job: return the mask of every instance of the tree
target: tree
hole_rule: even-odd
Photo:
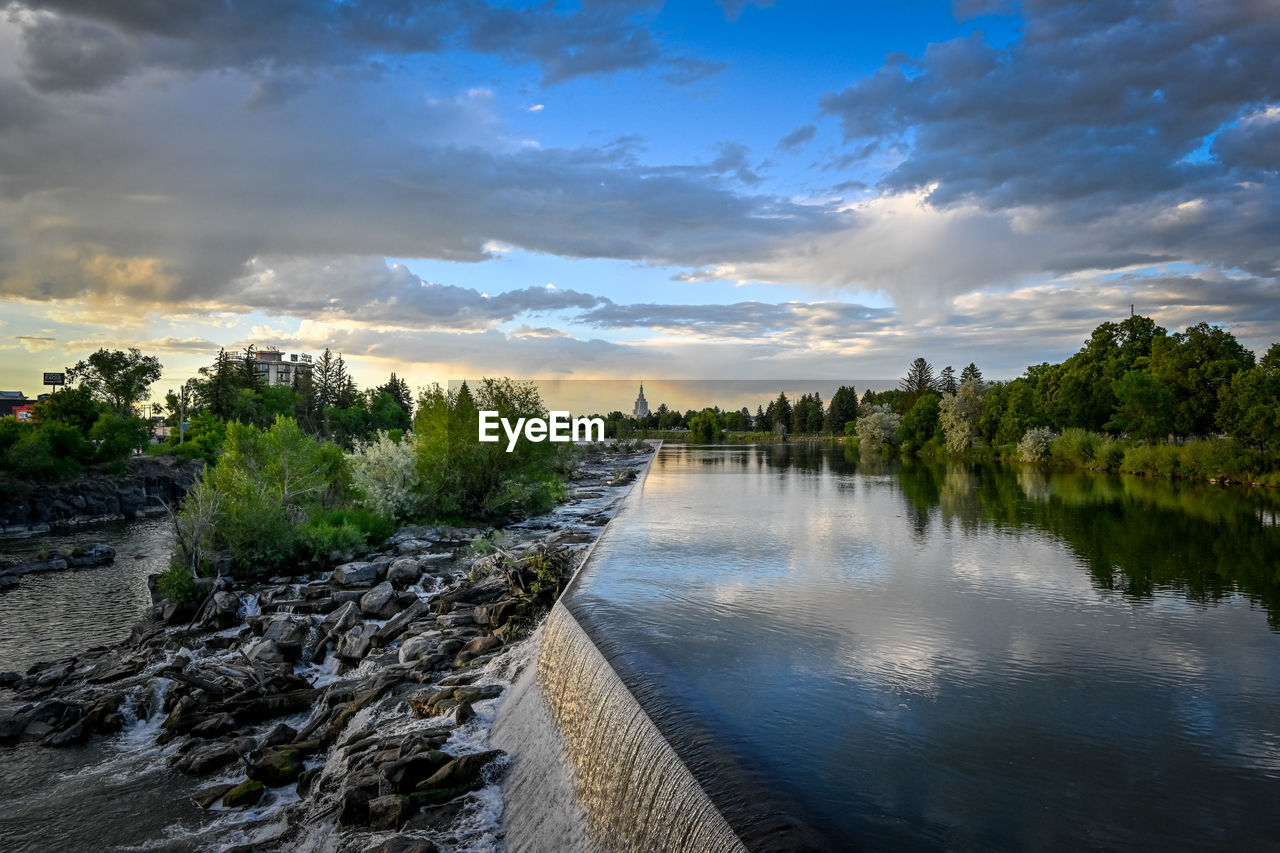
[[[706,408],[689,420],[689,427],[692,440],[697,443],[709,444],[719,442],[723,435],[723,418],[721,414],[710,408]]]
[[[1173,393],[1172,431],[1179,435],[1207,435],[1216,429],[1220,390],[1229,384],[1236,373],[1254,367],[1254,355],[1229,332],[1216,326],[1201,322],[1180,333],[1154,340],[1150,358],[1150,373]]]
[[[1236,373],[1228,385],[1219,390],[1218,424],[1226,433],[1241,442],[1274,450],[1280,449],[1280,344],[1273,344],[1256,367]]]
[[[151,384],[161,377],[161,363],[156,356],[144,356],[138,348],[130,348],[127,352],[104,349],[99,350],[75,365],[66,369],[69,379],[88,389],[94,398],[104,402],[123,417],[133,416],[135,406],[147,396]]]
[[[266,384],[265,376],[257,369],[258,362],[255,347],[250,344],[243,353],[238,366],[237,377],[239,389],[254,392],[260,391]]]
[[[792,428],[792,407],[784,392],[780,392],[778,398],[771,402],[767,412],[769,421],[774,432],[777,433],[780,426],[784,433]]]
[[[75,428],[86,437],[103,412],[103,404],[95,401],[89,387],[82,386],[73,388],[68,387],[56,391],[47,398],[34,404],[33,419],[36,424],[60,423]]]
[[[407,382],[392,372],[387,383],[377,388],[374,393],[386,393],[391,397],[394,403],[402,409],[408,416],[412,416],[413,406],[412,395]]]
[[[970,362],[962,371],[960,378],[961,384],[967,381],[981,381],[983,377],[982,373],[974,362]]]
[[[958,385],[953,367],[948,364],[941,372],[940,376],[937,383],[937,390],[943,394],[955,394],[958,389]]]
[[[923,394],[936,390],[932,365],[922,357],[918,357],[910,365],[907,374],[900,383],[900,387],[906,397],[905,406],[908,411]]]
[[[754,429],[758,432],[770,432],[772,429],[772,416],[770,412],[766,411],[758,405],[756,414],[753,420]]]
[[[845,435],[845,425],[856,421],[858,413],[858,399],[855,387],[842,385],[834,393],[829,405],[826,418],[826,428],[828,432],[837,435]]]
[[[918,451],[939,433],[940,429],[939,415],[940,411],[940,399],[938,395],[930,393],[921,397],[902,419],[900,429],[900,437],[904,450]]]
[[[1171,392],[1148,373],[1132,369],[1113,384],[1113,392],[1117,400],[1116,412],[1107,424],[1108,428],[1139,437],[1150,443],[1167,435],[1171,429],[1174,398]]]
[[[967,449],[979,434],[979,425],[983,412],[983,406],[986,389],[985,383],[978,380],[962,382],[956,394],[944,396],[940,402],[940,421],[947,450],[953,453],[960,453]]]
[[[878,452],[885,448],[898,445],[899,431],[902,418],[887,406],[877,406],[868,409],[865,414],[859,417],[855,423],[861,451]]]

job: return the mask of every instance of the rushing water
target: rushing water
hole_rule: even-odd
[[[63,533],[23,540],[0,540],[0,552],[28,559],[37,559],[43,547],[69,554],[74,548],[103,543],[116,549],[115,562],[96,568],[35,573],[23,576],[16,587],[0,592],[0,671],[23,671],[32,664],[82,652],[92,646],[113,644],[124,640],[151,601],[147,585],[147,575],[164,571],[171,556],[173,537],[171,523],[163,517],[137,521],[88,526]]]
[[[735,828],[755,849],[789,846],[780,826],[806,827],[834,849],[1274,849],[1280,841],[1280,577],[1280,531],[1274,498],[1240,490],[1014,468],[861,463],[836,449],[667,447],[601,542],[565,601]]]

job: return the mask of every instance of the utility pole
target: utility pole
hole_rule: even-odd
[[[1131,320],[1135,315],[1134,308],[1134,304],[1131,303],[1130,308],[1130,314]]]

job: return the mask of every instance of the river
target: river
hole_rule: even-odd
[[[1014,467],[888,463],[847,457],[840,448],[664,446],[565,600],[733,825],[746,826],[762,811],[785,810],[834,849],[1275,849],[1280,833],[1275,797],[1280,788],[1280,536],[1273,493]]]
[[[37,559],[43,547],[67,553],[76,548],[103,542],[117,550],[114,563],[90,569],[35,573],[23,576],[16,587],[0,592],[0,671],[25,671],[31,664],[79,653],[92,646],[113,644],[124,640],[151,602],[146,576],[164,571],[172,554],[173,535],[171,522],[165,517],[144,520],[93,525],[32,539],[0,540],[0,552],[28,559]]]

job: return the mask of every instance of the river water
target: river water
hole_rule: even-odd
[[[74,548],[103,543],[117,550],[114,563],[90,569],[35,573],[23,576],[16,587],[0,592],[0,671],[24,672],[31,664],[76,654],[94,646],[113,644],[124,640],[151,602],[146,576],[165,571],[173,550],[172,523],[165,517],[144,520],[94,525],[31,539],[0,540],[0,552],[31,560],[39,557],[42,547],[69,554]]]
[[[735,827],[748,827],[769,809],[788,814],[833,849],[1276,849],[1280,842],[1280,533],[1274,496],[1236,489],[1017,468],[863,462],[836,449],[791,446],[723,448],[664,446],[567,596],[568,604]]]

